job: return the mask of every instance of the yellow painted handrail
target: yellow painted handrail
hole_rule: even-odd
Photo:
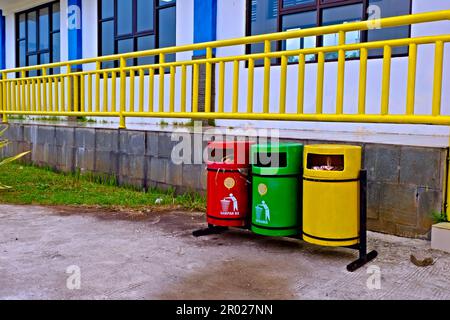
[[[328,121],[433,124],[450,125],[450,116],[441,114],[444,55],[445,44],[450,42],[450,35],[428,36],[350,44],[345,44],[346,32],[369,30],[375,26],[382,28],[410,25],[420,23],[450,20],[450,10],[441,11],[283,32],[165,48],[19,68],[1,70],[0,89],[0,112],[5,123],[10,114],[27,115],[120,117],[120,127],[125,128],[126,117],[218,119],[292,120],[297,121]],[[415,91],[418,47],[427,44],[435,45],[433,89],[430,114],[418,115],[415,111]],[[391,65],[393,48],[409,46],[409,57],[405,115],[390,114]],[[381,92],[381,102],[379,114],[366,114],[368,53],[372,49],[382,49],[383,57]],[[344,105],[346,55],[350,51],[359,51],[360,66],[357,114],[347,114]],[[335,33],[339,38],[338,45],[325,47],[280,51],[272,51],[273,42]],[[324,97],[326,53],[337,52],[337,82],[335,113],[324,113]],[[315,113],[305,113],[305,68],[307,55],[317,55],[317,67]],[[262,43],[265,51],[261,53],[214,57],[214,49]],[[297,68],[297,99],[291,102],[287,97],[288,73]],[[192,56],[193,50],[206,50],[205,58],[172,61],[169,57],[183,53]],[[256,61],[262,61],[262,92],[255,92]],[[147,65],[130,66],[129,61],[153,56],[159,62]],[[280,68],[280,79],[277,89],[270,79],[274,68]],[[246,84],[246,111],[240,109],[240,94]],[[217,112],[212,85],[216,72],[218,76]],[[255,97],[259,93],[262,98],[261,112],[255,112]],[[271,102],[271,94],[278,94],[278,105],[274,111]],[[240,71],[244,64],[247,68],[246,83],[240,75]],[[288,64],[291,57],[299,59],[296,68]],[[232,71],[232,84],[226,83],[226,73]],[[291,103],[296,103],[296,113],[287,111]],[[281,63],[274,67],[274,58]],[[229,93],[230,99],[224,98]]]

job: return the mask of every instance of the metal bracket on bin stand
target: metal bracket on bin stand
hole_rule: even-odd
[[[355,271],[376,258],[378,254],[375,250],[367,252],[367,170],[360,170],[360,219],[359,244],[349,247],[350,248],[355,249],[359,251],[359,258],[351,263],[347,267],[347,269],[350,273]]]
[[[348,265],[346,269],[350,272],[354,272],[376,258],[378,254],[378,252],[374,250],[367,253],[367,170],[360,170],[360,218],[359,239],[359,243],[356,245],[345,247],[351,249],[358,250],[359,254],[359,258]],[[215,234],[220,234],[227,231],[230,228],[226,227],[215,226],[210,224],[209,223],[208,228],[194,231],[192,236],[199,237]],[[301,235],[300,235],[289,238],[301,239]],[[240,229],[251,229],[247,226]]]

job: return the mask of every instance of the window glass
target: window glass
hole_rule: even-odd
[[[48,53],[44,53],[40,55],[40,62],[38,63],[43,64],[48,64],[50,61],[50,54]]]
[[[102,19],[111,18],[114,16],[114,0],[101,0],[101,17]]]
[[[130,38],[132,39],[119,40],[118,43],[118,53],[126,53],[134,51],[134,38]],[[126,62],[127,66],[131,66],[134,64],[133,61],[135,59],[128,59]]]
[[[60,61],[60,34],[61,33],[57,32],[52,35],[53,42],[52,46],[53,62],[56,62]],[[58,67],[59,68],[54,68],[53,71],[54,74],[60,73],[60,68]]]
[[[60,2],[53,2],[39,6],[38,8],[32,8],[23,12],[18,13],[16,16],[18,28],[18,38],[16,42],[16,52],[18,52],[16,66],[25,66],[45,63],[58,62],[60,59],[60,52],[61,48],[60,39]],[[53,74],[58,67],[53,70],[49,70],[49,74]]]
[[[109,21],[101,23],[101,49],[100,53],[102,56],[111,55],[115,53],[114,42],[114,21]],[[107,61],[102,63],[102,67],[105,68],[113,68],[115,63],[111,61]]]
[[[175,0],[157,0],[159,1],[159,5],[161,6],[171,4],[173,4],[177,1]]]
[[[405,15],[409,14],[411,9],[410,6],[410,0],[398,0],[394,1],[390,0],[369,0],[369,6],[378,6],[379,10],[377,9],[376,11],[381,13],[382,18]],[[386,40],[400,38],[409,38],[409,26],[401,26],[401,27],[378,29],[379,30],[368,30],[368,41],[373,41]],[[391,49],[393,54],[405,54],[409,51],[407,47],[395,47]],[[381,56],[383,53],[383,49],[375,49],[373,50],[369,50],[369,56]],[[373,11],[369,13],[369,17]]]
[[[30,55],[28,58],[28,64],[29,66],[33,66],[37,64],[37,55]]]
[[[108,22],[103,22],[101,26],[102,32],[102,36],[101,34],[102,40],[102,48],[101,55],[110,55],[114,54],[114,22],[112,21],[106,21]]]
[[[251,35],[254,35],[277,32],[278,1],[279,0],[251,0],[251,24],[250,29]],[[250,46],[251,53],[260,53],[264,52],[264,43],[258,43]],[[276,42],[271,42],[271,50],[276,52]],[[255,61],[255,65],[263,65],[263,61],[261,60]],[[273,59],[273,63],[277,60]]]
[[[288,15],[283,16],[282,21],[282,31],[291,31],[310,28],[316,26],[317,15],[317,11],[311,11],[309,12],[305,12]],[[316,36],[309,36],[311,37],[289,39],[283,42],[283,50],[292,50],[301,49],[312,48],[316,47]],[[306,61],[314,61],[316,56],[312,54],[304,56]],[[288,62],[298,62],[298,56],[288,57]]]
[[[149,36],[139,37],[137,40],[138,51],[148,50],[156,48],[155,47],[155,37],[153,35]],[[153,56],[147,56],[149,57],[139,58],[138,60],[138,64],[141,65],[145,65],[154,64],[155,62],[155,57]]]
[[[30,55],[28,58],[28,66],[32,66],[37,65],[37,55]],[[29,72],[29,76],[37,76],[37,70],[33,70]]]
[[[296,6],[300,5],[313,4],[317,1],[315,0],[283,0],[283,6],[284,8]]]
[[[133,30],[133,23],[132,4],[133,2],[129,0],[117,0],[117,34],[120,35],[131,34]]]
[[[99,21],[99,37],[101,40],[99,44],[99,55],[106,55],[137,51],[148,50],[156,48],[167,47],[176,45],[176,0],[98,0],[102,8],[102,13],[103,21]],[[155,63],[156,57],[146,57],[144,58],[129,59],[126,64],[150,64]],[[177,55],[171,54],[165,57],[167,61],[175,61]],[[117,9],[117,13],[105,7],[106,4]],[[118,66],[118,62],[111,62],[111,67]]]
[[[279,0],[251,0],[251,34],[255,35],[276,32],[277,30],[278,1]]]
[[[55,61],[55,62],[60,60],[60,34],[59,32],[52,34],[53,40],[53,48],[52,46],[53,54],[53,61]]]
[[[124,40],[119,40],[118,43],[118,53],[125,53],[132,52],[134,47],[133,43],[133,39],[126,39]]]
[[[371,14],[381,12],[381,18],[410,14],[411,10],[411,0],[248,0],[248,19],[247,24],[250,35],[266,34],[281,31],[297,30],[312,27],[340,24],[361,21],[367,18],[364,8],[368,5],[368,14],[371,19]],[[372,41],[405,38],[410,36],[410,25],[400,27],[363,31],[346,32],[345,44],[352,44],[359,43],[363,41]],[[322,36],[275,42],[271,41],[271,50],[288,50],[321,46],[336,46],[340,40],[338,34],[331,34]],[[247,49],[252,53],[259,53],[264,52],[264,43],[249,45]],[[369,57],[382,57],[383,49],[369,50]],[[346,58],[359,58],[360,50],[346,51]],[[393,54],[407,54],[408,47],[393,48]],[[338,58],[338,52],[325,53],[326,60],[333,60]],[[306,56],[306,61],[315,61],[316,55]],[[288,62],[296,62],[299,58],[291,57]],[[263,65],[262,61],[255,61],[255,65]],[[272,62],[279,62],[279,59],[273,59]],[[317,13],[314,17],[311,12]]]
[[[59,3],[55,3],[54,5],[53,3],[52,14],[52,29],[53,31],[57,31],[60,30],[60,5]]]
[[[174,46],[176,43],[176,7],[171,7],[159,11],[159,48]],[[171,54],[166,56],[166,62],[171,61],[175,61],[175,54]]]
[[[37,16],[36,12],[30,12],[27,16],[28,34],[27,32],[28,41],[27,46],[28,44],[28,50],[29,52],[33,52],[37,50],[37,42],[36,44],[37,38]]]
[[[39,48],[40,50],[49,48],[49,10],[48,8],[44,8],[39,11]]]
[[[153,15],[154,1],[152,0],[137,0],[137,31],[139,32],[144,31],[153,30],[154,21],[153,20]]]
[[[26,37],[26,21],[25,14],[21,14],[19,17],[19,38],[22,39]]]
[[[19,41],[19,67],[21,67],[26,66],[26,45],[25,40],[21,40],[23,41]]]
[[[363,8],[363,4],[352,5],[344,6],[333,8],[323,10],[322,19],[324,25],[333,25],[351,22],[360,21],[362,20]],[[339,36],[340,35],[336,34],[323,35],[323,46],[335,46],[339,44]],[[361,31],[354,31],[352,32],[346,32],[346,44],[361,43]],[[354,51],[346,51],[346,58],[355,58],[359,57],[359,50]],[[326,59],[338,59],[338,52],[325,53]]]

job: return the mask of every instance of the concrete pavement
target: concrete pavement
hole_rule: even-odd
[[[450,299],[450,254],[431,250],[429,241],[400,238],[369,232],[369,248],[379,250],[379,256],[371,265],[349,274],[344,267],[356,257],[356,253],[347,249],[325,248],[310,245],[298,240],[259,237],[246,231],[234,230],[221,235],[214,235],[196,239],[190,235],[192,231],[205,225],[202,214],[181,212],[136,214],[88,209],[55,208],[0,205],[0,299],[433,299]],[[420,268],[410,263],[410,253],[420,257],[432,256],[436,261],[433,266]],[[368,289],[367,282],[377,287],[377,270],[380,270],[380,289]]]

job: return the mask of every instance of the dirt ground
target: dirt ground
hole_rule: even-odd
[[[242,230],[233,230],[223,234],[196,238],[191,235],[192,231],[204,226],[204,215],[197,213],[159,212],[140,215],[89,209],[75,209],[1,205],[0,213],[0,299],[291,299],[450,299],[450,254],[431,250],[428,241],[407,239],[373,233],[369,233],[369,248],[379,250],[379,257],[367,266],[353,273],[346,272],[346,265],[356,258],[356,253],[348,249],[316,247],[298,240],[261,237]],[[417,267],[409,261],[411,253],[421,258],[433,257],[436,264],[426,267]],[[380,288],[368,289],[367,282],[374,284],[372,270],[380,270]],[[80,273],[79,289],[72,286],[73,282],[73,265]]]

